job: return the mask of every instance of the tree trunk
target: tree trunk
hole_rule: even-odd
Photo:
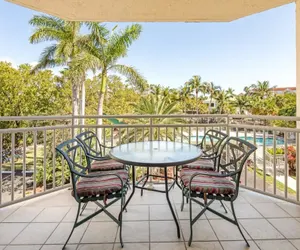
[[[74,116],[78,116],[79,112],[79,91],[78,84],[74,82],[73,81],[72,88],[72,115]],[[74,119],[74,125],[78,125],[78,119]]]
[[[101,81],[101,85],[99,95],[98,105],[97,110],[97,115],[101,116],[102,114],[103,116],[103,108],[105,95],[106,87],[106,79],[107,77],[105,72],[102,73]],[[97,128],[97,136],[101,142],[102,132],[101,128]],[[97,125],[102,125],[103,121],[103,119],[102,118],[98,118],[97,121]]]
[[[196,91],[196,110],[197,116],[199,113],[198,100],[198,91]],[[198,120],[198,117],[197,118]]]
[[[81,98],[80,102],[81,100],[80,111],[80,115],[83,116],[85,115],[85,103],[86,99],[85,101],[86,96],[85,85],[85,77],[83,76],[81,84]],[[83,118],[81,118],[81,125],[84,125],[85,123],[85,119]]]

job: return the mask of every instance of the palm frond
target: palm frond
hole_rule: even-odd
[[[114,60],[116,58],[122,57],[126,55],[128,47],[136,40],[137,40],[140,35],[142,31],[142,26],[138,24],[134,24],[132,25],[127,27],[122,31],[118,32],[114,32],[111,36],[109,40],[109,43],[106,48],[106,54],[110,56],[111,56],[111,60]]]
[[[47,41],[56,41],[63,40],[66,35],[63,31],[57,30],[51,27],[39,27],[41,28],[37,28],[34,32],[29,38],[30,43],[34,44]]]
[[[46,27],[58,30],[63,30],[65,21],[59,18],[47,15],[34,15],[32,19],[30,19],[29,24],[35,27]]]
[[[116,64],[118,65],[114,65],[110,68],[109,69],[118,73],[119,73],[127,78],[131,85],[132,85],[136,88],[144,92],[146,84],[146,80],[144,78],[135,68],[130,66],[122,65]]]

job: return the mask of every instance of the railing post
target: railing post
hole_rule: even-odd
[[[75,136],[75,126],[74,128],[75,123],[74,114],[72,114],[71,122],[72,124],[72,130],[71,135],[72,133],[72,138],[76,137]]]
[[[152,141],[153,137],[153,121],[152,116],[149,121],[149,127],[150,125],[149,132],[149,140]]]
[[[152,116],[149,121],[150,128],[149,129],[149,138],[150,136],[149,140],[152,141],[153,137],[153,121]],[[153,188],[153,176],[152,178],[153,173],[153,169],[151,166],[150,171],[150,179],[149,183],[148,188]]]

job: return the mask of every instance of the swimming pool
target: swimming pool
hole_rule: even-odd
[[[268,146],[272,146],[273,144],[273,137],[266,137],[265,140],[265,145]],[[282,138],[277,137],[276,140],[276,145],[284,145],[284,139]],[[256,137],[256,144],[259,145],[263,145],[263,137]],[[254,137],[250,136],[248,136],[247,135],[246,140],[253,143],[254,141]],[[198,136],[198,142],[200,143],[203,137],[204,136]],[[191,136],[192,141],[195,142],[196,140],[196,136]],[[239,138],[244,139],[245,139],[245,136],[239,136]]]

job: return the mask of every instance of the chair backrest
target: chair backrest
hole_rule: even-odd
[[[254,145],[242,139],[235,137],[228,137],[220,149],[220,153],[218,159],[218,165],[217,163],[218,170],[227,173],[235,172],[236,173],[233,177],[233,179],[236,183],[237,190],[238,189],[240,181],[241,174],[243,170],[245,164],[250,155],[257,149]]]
[[[75,139],[71,139],[64,142],[60,144],[56,147],[56,149],[63,157],[66,161],[70,170],[71,177],[74,194],[75,199],[79,199],[78,198],[76,191],[76,183],[80,177],[80,174],[88,174],[90,166],[90,161],[88,157],[87,158],[83,147],[79,141]]]
[[[94,132],[90,131],[86,131],[86,132],[81,133],[78,135],[76,137],[81,144],[82,144],[87,155],[87,156],[98,157],[103,157],[104,151],[97,136]]]
[[[202,150],[205,158],[205,156],[207,157],[216,155],[219,151],[221,145],[224,140],[228,137],[227,134],[223,133],[223,132],[211,129],[212,130],[208,130],[204,135],[200,144],[198,144]]]

